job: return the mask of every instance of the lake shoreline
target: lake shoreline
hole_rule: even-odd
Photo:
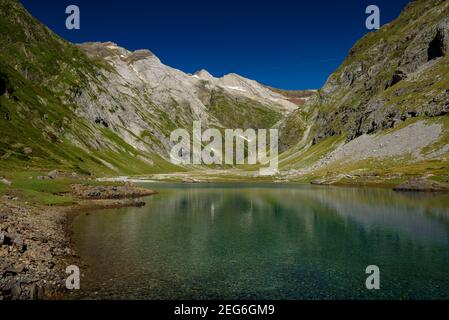
[[[65,289],[65,268],[70,265],[77,265],[81,267],[81,259],[73,249],[72,234],[71,226],[74,219],[81,214],[88,214],[90,210],[97,210],[145,206],[144,202],[138,199],[157,194],[155,191],[134,185],[125,177],[109,179],[99,179],[106,185],[86,186],[81,183],[72,185],[70,194],[66,195],[74,197],[77,202],[64,206],[50,206],[36,205],[19,202],[15,199],[0,199],[0,299],[66,299],[70,297],[70,293]],[[434,183],[432,188],[428,188],[422,180],[415,180],[414,183],[404,184],[403,188],[386,185],[314,184],[322,187],[380,188],[393,190],[401,192],[419,192],[434,193],[447,192],[448,189],[438,189]],[[174,182],[162,181],[149,181],[133,179],[133,183],[141,183],[150,182],[158,184],[172,183],[192,185],[211,184],[217,183],[226,184],[226,182],[217,182],[193,180],[187,180]],[[311,185],[310,183],[290,182],[277,182],[276,185]],[[253,182],[247,181],[253,185],[268,183],[264,181]]]
[[[134,176],[121,176],[97,179],[101,182],[116,183],[136,183],[141,184],[145,183],[158,184],[175,183],[186,184],[234,184],[236,183],[245,185],[249,184],[254,185],[268,184],[291,185],[311,185],[362,188],[377,188],[388,189],[400,192],[449,192],[449,175],[444,179],[440,179],[433,175],[392,175],[364,174],[338,174],[329,172],[326,176],[297,177],[271,176],[261,177],[257,175],[253,177],[249,172],[226,170],[222,171],[210,170],[204,171]]]
[[[54,207],[30,204],[19,202],[15,199],[0,198],[0,300],[43,300],[66,299],[70,294],[65,288],[66,268],[71,265],[80,266],[81,262],[80,258],[73,249],[71,225],[76,216],[92,210],[97,210],[130,207],[141,207],[146,203],[138,199],[158,193],[154,191],[127,184],[126,185],[89,187],[78,185],[73,186],[70,196],[75,197],[77,201],[71,205]]]

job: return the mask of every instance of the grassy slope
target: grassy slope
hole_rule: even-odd
[[[354,46],[344,63],[329,77],[328,84],[334,89],[330,93],[320,90],[316,99],[304,109],[299,110],[284,122],[285,130],[281,131],[282,142],[289,143],[291,147],[279,157],[282,170],[304,169],[331,152],[348,138],[353,139],[353,130],[360,121],[370,122],[366,106],[373,101],[381,101],[383,105],[377,111],[394,114],[394,118],[402,118],[410,113],[417,113],[420,117],[397,122],[393,129],[379,128],[375,133],[389,134],[419,119],[442,124],[444,132],[436,143],[424,149],[423,153],[430,153],[449,143],[449,116],[427,117],[425,110],[435,96],[443,94],[449,86],[449,55],[439,59],[418,74],[387,88],[386,85],[399,67],[399,63],[414,39],[419,37],[423,27],[430,28],[447,17],[447,3],[437,0],[426,1],[421,0],[411,3],[398,19],[382,28],[377,32],[369,33]],[[396,183],[390,176],[396,173],[402,175],[401,181],[411,176],[434,174],[436,180],[447,181],[449,156],[436,160],[418,160],[405,156],[397,159],[375,159],[348,164],[336,163],[307,175],[302,179],[309,180],[331,174],[341,174],[362,172],[366,174],[378,176],[377,182]],[[376,65],[383,66],[371,77],[363,76],[354,71],[363,64],[365,71]],[[301,139],[310,123],[312,128],[307,141],[300,146],[294,146]],[[352,84],[348,83],[345,78],[350,73],[357,74]],[[320,137],[315,145],[309,148],[316,136]],[[428,44],[419,42],[417,46],[425,46]],[[386,58],[387,63],[379,63]]]
[[[436,123],[442,125],[443,131],[437,141],[429,145],[421,150],[422,159],[413,159],[411,155],[405,155],[401,157],[395,157],[379,159],[375,158],[369,158],[365,160],[357,161],[351,161],[347,158],[328,164],[291,180],[296,181],[308,182],[325,177],[333,178],[331,177],[342,176],[336,184],[381,185],[389,186],[399,184],[413,178],[429,175],[430,179],[445,183],[449,183],[449,154],[443,155],[436,159],[424,159],[430,154],[449,144],[449,115],[433,118],[423,117],[410,119],[398,127],[380,132],[381,135],[390,135],[401,129],[418,121],[424,120],[429,123]],[[296,151],[290,150],[284,153],[280,157],[280,166],[282,170],[299,170],[308,168],[319,160],[324,158],[345,141],[345,137],[339,137],[337,136],[328,138],[313,146]]]
[[[351,49],[351,53],[335,73],[331,75],[329,81],[340,87],[328,96],[324,95],[318,107],[321,113],[327,113],[326,119],[330,120],[325,129],[336,133],[345,132],[350,124],[356,125],[360,116],[364,113],[369,101],[381,101],[384,105],[385,113],[391,112],[398,118],[410,112],[422,113],[425,106],[438,94],[443,92],[449,86],[449,57],[447,56],[437,61],[435,65],[420,74],[415,78],[407,79],[387,88],[386,86],[400,66],[403,57],[410,46],[414,46],[413,41],[423,27],[434,26],[440,21],[447,17],[447,3],[437,0],[421,0],[411,3],[398,19],[375,32],[368,34]],[[367,69],[375,65],[383,66],[368,79],[355,79],[352,85],[345,85],[341,80],[349,70],[353,70],[362,65]],[[427,43],[420,43],[415,45],[426,47]],[[354,112],[347,112],[347,109],[354,109]]]
[[[282,117],[280,113],[270,109],[270,107],[262,105],[258,102],[247,99],[235,99],[231,97],[228,97],[222,92],[217,91],[212,93],[211,101],[208,109],[211,115],[218,119],[225,128],[237,128],[246,129],[250,128],[257,129],[263,129],[270,128],[276,124]]]
[[[139,151],[126,143],[112,130],[97,124],[89,123],[75,114],[77,106],[71,103],[78,92],[88,88],[88,84],[94,82],[101,91],[103,79],[98,74],[98,68],[114,72],[110,66],[100,59],[90,59],[77,47],[60,38],[36,20],[15,0],[0,0],[0,80],[8,86],[7,94],[0,95],[0,126],[3,136],[0,140],[0,175],[6,176],[8,172],[19,172],[25,169],[31,172],[41,173],[56,169],[60,169],[101,176],[146,174],[163,172],[182,171],[186,169],[175,167],[157,155]],[[268,128],[275,124],[282,116],[278,112],[250,100],[241,99],[237,100],[216,92],[210,106],[211,115],[230,128]],[[143,106],[133,105],[137,112],[147,121],[154,124],[162,134],[169,135],[172,130],[180,126],[184,106],[179,106],[174,102],[173,106],[165,106],[169,112],[155,108],[154,119],[147,119],[140,110]],[[144,143],[161,143],[148,132],[143,132],[140,137],[134,137]],[[86,142],[95,141],[98,136],[107,141],[109,147],[93,148]],[[151,160],[155,165],[149,165],[145,158]],[[152,103],[148,97],[148,105]],[[124,123],[123,131],[127,131]]]
[[[112,131],[106,132],[99,126],[89,123],[75,115],[76,106],[70,103],[77,91],[83,88],[88,81],[101,82],[96,77],[96,68],[110,68],[104,62],[87,58],[77,47],[66,42],[57,36],[28,14],[24,8],[15,0],[0,0],[0,81],[6,84],[7,90],[6,94],[0,96],[0,129],[2,133],[0,140],[0,176],[12,171],[19,171],[25,168],[30,171],[39,172],[51,170],[56,168],[100,175],[134,174],[178,170],[159,157],[139,151],[128,145]],[[71,137],[75,136],[78,141],[92,141],[101,131],[112,146],[90,151],[87,146],[72,143]],[[155,165],[150,165],[141,158],[151,158]]]

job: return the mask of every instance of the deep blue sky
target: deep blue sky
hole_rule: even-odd
[[[150,49],[166,64],[190,73],[203,68],[217,76],[233,72],[275,87],[289,89],[319,88],[343,60],[354,43],[369,31],[365,29],[365,10],[368,5],[375,4],[381,8],[381,24],[386,23],[396,18],[409,0],[347,0],[343,1],[327,0],[257,0],[166,0],[162,1],[142,0],[113,1],[109,0],[21,0],[27,9],[36,17],[65,39],[77,43],[89,41],[112,41],[128,49]],[[71,4],[79,5],[81,12],[81,30],[65,30],[65,8]]]

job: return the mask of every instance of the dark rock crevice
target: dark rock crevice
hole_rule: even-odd
[[[103,125],[106,128],[110,127],[109,126],[108,122],[103,118],[102,117],[98,117],[95,119],[95,123]]]
[[[2,96],[8,93],[9,90],[10,92],[10,87],[8,78],[4,74],[0,73],[0,96]]]
[[[427,52],[428,52],[428,61],[444,56],[444,49],[442,39],[440,34],[438,33],[434,39],[429,45]]]
[[[388,84],[387,83],[386,89],[395,85],[405,79],[406,79],[407,75],[402,71],[401,70],[397,70],[393,75],[391,79]]]
[[[437,28],[437,32],[434,39],[430,43],[427,51],[428,57],[428,61],[444,56],[448,53],[449,49],[449,22],[442,22]]]
[[[6,83],[0,76],[0,96],[4,95],[6,92]]]

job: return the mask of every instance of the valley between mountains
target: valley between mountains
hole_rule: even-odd
[[[350,51],[347,58],[320,90],[287,91],[271,88],[235,74],[217,78],[203,70],[191,75],[165,65],[149,50],[129,51],[111,42],[74,45],[60,38],[31,16],[17,0],[1,0],[1,27],[0,101],[1,111],[0,170],[5,180],[14,180],[14,172],[38,176],[55,169],[90,177],[109,178],[129,176],[155,180],[216,181],[258,179],[285,182],[312,182],[330,184],[382,184],[393,185],[413,179],[430,178],[434,183],[448,183],[448,123],[449,19],[446,1],[414,1],[407,6],[399,18],[360,40]],[[279,173],[269,178],[258,177],[256,168],[250,166],[236,167],[176,166],[170,163],[170,132],[177,128],[192,130],[193,121],[200,121],[206,128],[279,129],[281,152]]]
[[[329,78],[321,89],[291,91],[276,89],[235,74],[215,77],[203,69],[191,75],[165,65],[155,54],[147,50],[130,51],[113,42],[73,44],[61,38],[37,20],[16,0],[0,0],[0,286],[1,298],[41,298],[60,294],[64,266],[77,258],[71,250],[66,227],[74,213],[91,208],[142,206],[142,201],[128,199],[154,194],[154,192],[137,188],[129,183],[147,181],[196,183],[205,182],[264,182],[383,187],[417,191],[449,191],[449,2],[442,0],[418,0],[410,2],[399,17],[376,32],[369,33],[351,48],[344,62]],[[179,127],[191,132],[193,121],[201,121],[204,128],[229,129],[279,129],[279,171],[271,176],[259,176],[259,165],[226,166],[175,165],[170,162],[170,133]]]

